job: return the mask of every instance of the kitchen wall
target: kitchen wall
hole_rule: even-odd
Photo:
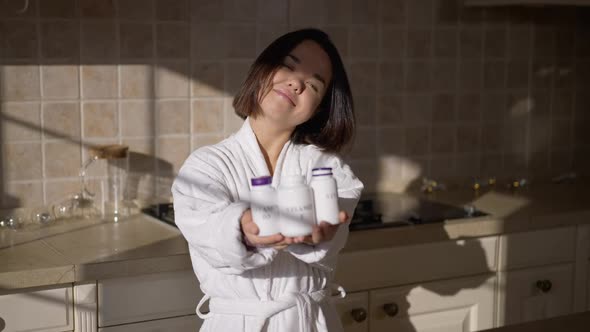
[[[345,59],[354,94],[359,128],[354,148],[345,156],[370,190],[380,189],[402,191],[426,177],[466,187],[476,177],[525,178],[543,181],[568,171],[588,174],[590,163],[590,11],[578,8],[464,8],[459,0],[173,0],[30,0],[26,11],[19,13],[26,0],[0,0],[0,102],[2,149],[0,172],[3,207],[32,206],[52,202],[79,189],[78,169],[87,156],[88,145],[119,143],[130,145],[131,191],[134,197],[168,197],[171,179],[191,150],[221,140],[241,126],[231,107],[232,97],[256,55],[274,38],[291,29],[312,26],[323,28],[331,35]],[[98,162],[90,171],[92,189],[105,176],[105,166]]]

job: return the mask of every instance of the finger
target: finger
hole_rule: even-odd
[[[348,216],[347,212],[343,211],[340,211],[339,214],[339,219],[340,223],[344,223],[347,222],[349,217]]]
[[[322,242],[323,238],[324,238],[323,233],[323,229],[324,228],[315,226],[311,235],[312,239],[311,239],[313,244],[317,244],[321,242]],[[321,222],[324,223],[326,222]]]
[[[252,221],[244,221],[242,228],[244,232],[249,234],[256,235],[259,233],[259,229],[257,225]]]
[[[268,236],[252,236],[250,240],[253,243],[257,245],[274,245],[282,241],[283,241],[284,238],[280,233]]]

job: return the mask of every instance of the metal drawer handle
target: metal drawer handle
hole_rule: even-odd
[[[552,288],[552,282],[549,280],[538,280],[536,283],[536,288],[540,290],[540,291],[544,293],[548,293]]]
[[[397,304],[395,303],[386,303],[388,304],[384,304],[382,308],[383,308],[384,311],[388,316],[393,317],[397,315],[399,311],[399,308]]]
[[[359,322],[359,323],[365,321],[367,317],[367,311],[363,308],[354,308],[356,309],[352,309],[350,313],[354,321]]]

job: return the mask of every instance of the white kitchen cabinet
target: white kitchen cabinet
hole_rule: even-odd
[[[98,326],[102,327],[146,321],[195,314],[195,308],[202,295],[196,278],[193,271],[181,271],[103,280],[98,281]]]
[[[342,322],[345,332],[367,332],[369,328],[368,323],[369,301],[368,292],[357,292],[355,293],[348,293],[346,297],[342,299],[333,300],[340,318]]]
[[[487,274],[480,276],[439,281],[371,291],[370,296],[369,324],[371,332],[444,332],[475,331],[492,328],[494,320],[494,298],[496,283],[496,276]]]
[[[115,326],[97,329],[100,332],[167,332],[171,331],[178,332],[193,332],[198,331],[202,323],[202,321],[195,315],[188,315],[190,316],[185,316],[151,321],[138,323]]]
[[[31,288],[14,292],[10,292],[4,291],[0,292],[0,331],[5,332],[53,332],[74,331],[72,284],[47,287]]]
[[[498,326],[508,325],[564,315],[572,312],[573,302],[573,263],[502,272],[499,275],[498,320]]]

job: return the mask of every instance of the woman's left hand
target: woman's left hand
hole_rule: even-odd
[[[303,237],[298,237],[292,238],[293,243],[304,243],[312,245],[318,244],[322,242],[330,241],[334,236],[341,225],[346,223],[348,219],[348,214],[344,211],[340,211],[339,216],[339,224],[333,225],[327,222],[323,221],[318,225],[314,225],[313,230],[311,235]]]

